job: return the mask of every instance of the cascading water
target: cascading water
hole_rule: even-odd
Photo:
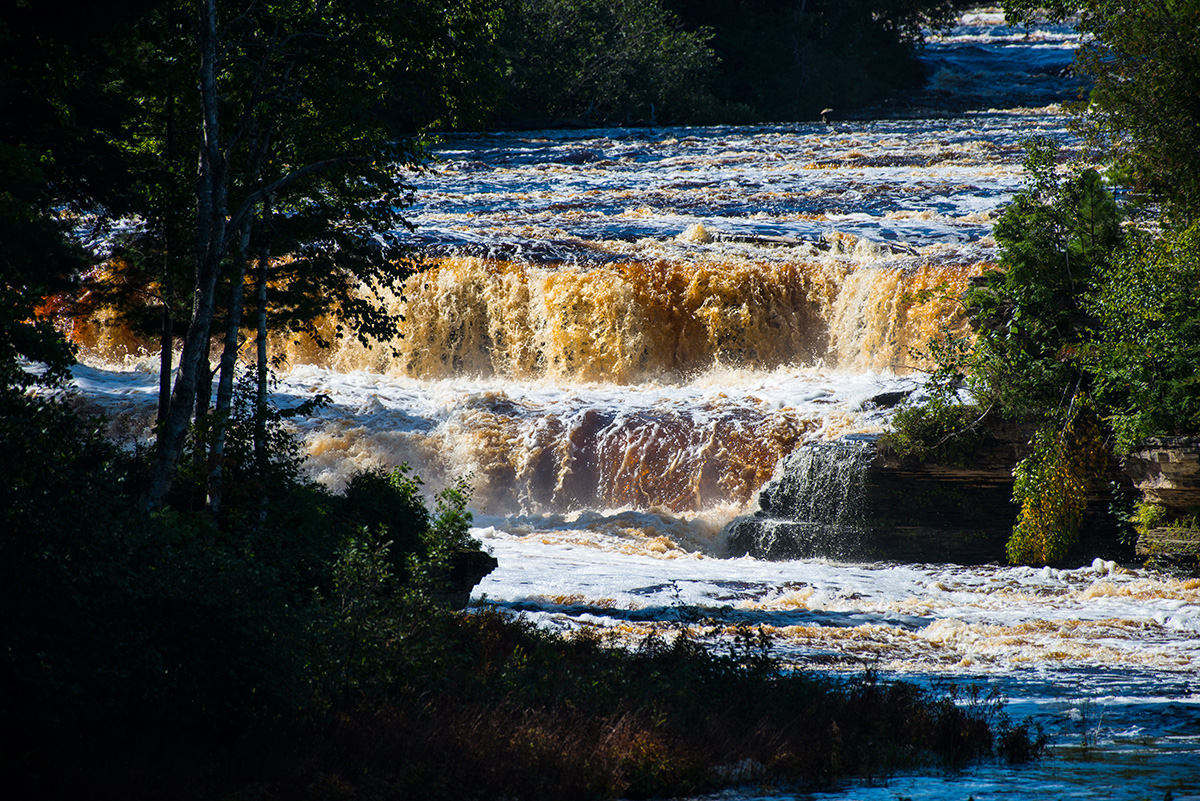
[[[1068,30],[1007,31],[996,13],[983,13],[927,49],[935,77],[931,100],[985,110],[888,120],[778,126],[542,132],[446,137],[433,170],[418,177],[417,240],[430,252],[433,269],[414,278],[394,307],[406,315],[406,336],[396,350],[342,344],[329,353],[289,341],[291,363],[274,396],[283,407],[324,391],[333,404],[297,422],[316,480],[337,489],[354,470],[409,462],[432,492],[470,474],[477,535],[494,551],[500,564],[477,591],[549,628],[595,626],[627,636],[679,624],[678,604],[697,608],[721,625],[757,624],[773,636],[777,653],[802,668],[833,671],[871,669],[921,682],[981,682],[1006,694],[1013,715],[1034,714],[1055,738],[1054,758],[1028,769],[982,764],[961,773],[899,777],[882,786],[830,789],[828,796],[850,798],[1005,799],[1199,797],[1200,730],[1200,582],[1102,562],[1072,570],[950,565],[931,552],[923,563],[885,564],[825,558],[764,561],[726,556],[725,524],[755,507],[756,493],[795,448],[880,432],[889,414],[871,399],[916,388],[911,350],[956,325],[954,297],[996,258],[990,231],[999,209],[1020,183],[1021,138],[1038,133],[1071,144],[1062,112],[1046,98],[1075,96],[1059,68],[1069,63],[1073,38]],[[112,331],[84,324],[76,334],[90,348],[89,363],[75,371],[84,399],[112,412],[117,433],[148,436],[157,388],[156,359]]]
[[[875,455],[871,442],[848,439],[799,447],[781,463],[778,475],[761,489],[758,496],[759,510],[755,515],[738,518],[730,526],[727,533],[729,552],[735,555],[751,553],[770,559],[825,557],[860,559],[867,555],[870,547],[866,505],[868,469]]]

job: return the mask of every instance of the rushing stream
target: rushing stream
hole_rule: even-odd
[[[476,592],[555,629],[594,625],[632,636],[702,618],[763,626],[774,636],[777,653],[803,668],[852,674],[866,668],[924,683],[976,684],[1004,694],[1010,715],[1040,720],[1054,739],[1050,758],[1029,767],[982,764],[961,772],[919,774],[832,789],[812,797],[891,799],[1200,799],[1200,582],[1101,561],[1072,570],[726,558],[721,530],[733,517],[754,508],[756,491],[798,444],[881,431],[889,412],[879,396],[917,387],[920,346],[946,327],[961,327],[952,298],[996,257],[990,226],[1020,181],[1021,137],[1041,133],[1072,147],[1061,108],[1047,103],[1075,92],[1060,70],[1072,57],[1070,31],[1008,32],[995,14],[976,14],[927,50],[935,78],[924,100],[959,113],[884,120],[746,127],[563,131],[447,137],[431,170],[417,177],[416,239],[431,255],[432,269],[414,279],[396,306],[406,317],[406,337],[392,349],[344,345],[327,354],[303,343],[289,345],[292,364],[275,397],[282,406],[324,391],[333,403],[299,424],[317,480],[338,488],[355,469],[410,463],[432,492],[470,474],[478,535],[500,563]],[[153,360],[93,331],[90,362],[76,370],[76,381],[126,435],[145,435],[157,386]],[[722,798],[779,797],[753,787]]]

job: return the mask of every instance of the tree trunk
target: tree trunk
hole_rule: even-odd
[[[171,390],[171,376],[173,360],[173,347],[174,339],[172,311],[168,299],[164,297],[161,331],[160,336],[160,367],[158,405],[156,428],[161,428],[166,420],[170,406]]]
[[[225,247],[225,231],[227,212],[227,185],[224,161],[219,146],[219,100],[217,82],[217,34],[215,0],[199,0],[199,40],[200,56],[199,81],[202,117],[202,142],[199,155],[197,186],[197,226],[195,288],[191,318],[166,419],[159,432],[154,462],[140,506],[149,512],[161,508],[170,490],[185,440],[202,368],[207,373],[210,331],[215,309],[215,288]]]
[[[263,239],[257,265],[256,296],[257,307],[256,312],[256,388],[254,418],[254,438],[253,447],[256,466],[260,476],[265,476],[268,458],[266,439],[266,422],[268,387],[267,310],[267,286],[270,259],[272,198],[269,194],[264,201],[262,212]],[[265,518],[267,501],[265,488],[260,499],[260,522]]]
[[[223,349],[221,359],[216,404],[214,412],[208,481],[207,508],[214,520],[219,518],[223,497],[223,475],[225,442],[232,413],[232,403],[238,356],[240,349],[240,332],[243,307],[245,272],[249,248],[251,224],[248,218],[242,229],[236,269],[232,280]]]
[[[158,406],[156,424],[156,430],[161,430],[169,412],[171,393],[171,377],[173,362],[174,332],[173,281],[171,270],[176,240],[174,234],[175,216],[172,202],[168,199],[164,204],[162,224],[163,246],[162,273],[160,290],[163,312],[160,333],[160,368]],[[175,133],[174,115],[175,111],[175,91],[169,91],[165,112],[165,159],[169,165],[174,157]]]

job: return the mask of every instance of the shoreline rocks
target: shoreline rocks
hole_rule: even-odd
[[[1195,523],[1200,511],[1200,437],[1157,437],[1145,440],[1124,459],[1124,469],[1142,495],[1143,503],[1162,508],[1161,519],[1167,525],[1158,525],[1141,531],[1135,546],[1136,555],[1153,565],[1191,569],[1200,568],[1200,527]]]
[[[725,529],[729,554],[771,559],[824,557],[859,561],[946,562],[965,564],[1005,563],[1005,548],[1019,509],[1012,501],[1013,467],[1028,451],[1029,432],[1016,428],[992,432],[964,464],[899,458],[871,438],[803,446],[782,462],[776,475],[760,492],[760,510],[735,520]],[[1129,494],[1131,486],[1115,461],[1110,466],[1109,482],[1098,482],[1086,512],[1080,543],[1068,557],[1068,563],[1088,564],[1098,555],[1108,559],[1131,556],[1128,546],[1121,543],[1116,519],[1110,513],[1114,492]],[[812,492],[823,497],[799,497]]]

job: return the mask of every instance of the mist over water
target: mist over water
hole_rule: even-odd
[[[878,397],[917,388],[922,345],[945,329],[965,330],[954,301],[970,277],[990,268],[996,256],[990,228],[1020,182],[1021,138],[1039,133],[1073,146],[1058,99],[1072,99],[1069,30],[1008,31],[994,14],[976,14],[926,51],[934,79],[907,119],[748,127],[625,129],[449,136],[437,149],[438,163],[418,180],[415,241],[431,254],[431,270],[412,278],[394,309],[406,316],[405,339],[368,350],[350,342],[322,352],[308,343],[285,343],[292,364],[274,395],[285,408],[323,391],[332,405],[297,422],[316,480],[337,489],[358,469],[410,464],[431,493],[469,474],[477,532],[501,565],[476,591],[551,628],[599,626],[625,637],[686,626],[697,618],[765,626],[780,655],[802,668],[853,674],[867,668],[925,683],[977,683],[1005,694],[1014,717],[1033,714],[1055,737],[1053,758],[1029,768],[980,765],[962,773],[898,777],[882,785],[837,788],[812,797],[891,799],[1079,798],[1200,798],[1200,582],[1103,562],[1068,570],[891,563],[775,562],[726,558],[721,530],[735,515],[755,509],[757,491],[797,445],[882,431],[890,412]],[[77,332],[89,351],[75,378],[87,401],[112,412],[118,434],[148,436],[157,386],[155,358],[96,325]]]

